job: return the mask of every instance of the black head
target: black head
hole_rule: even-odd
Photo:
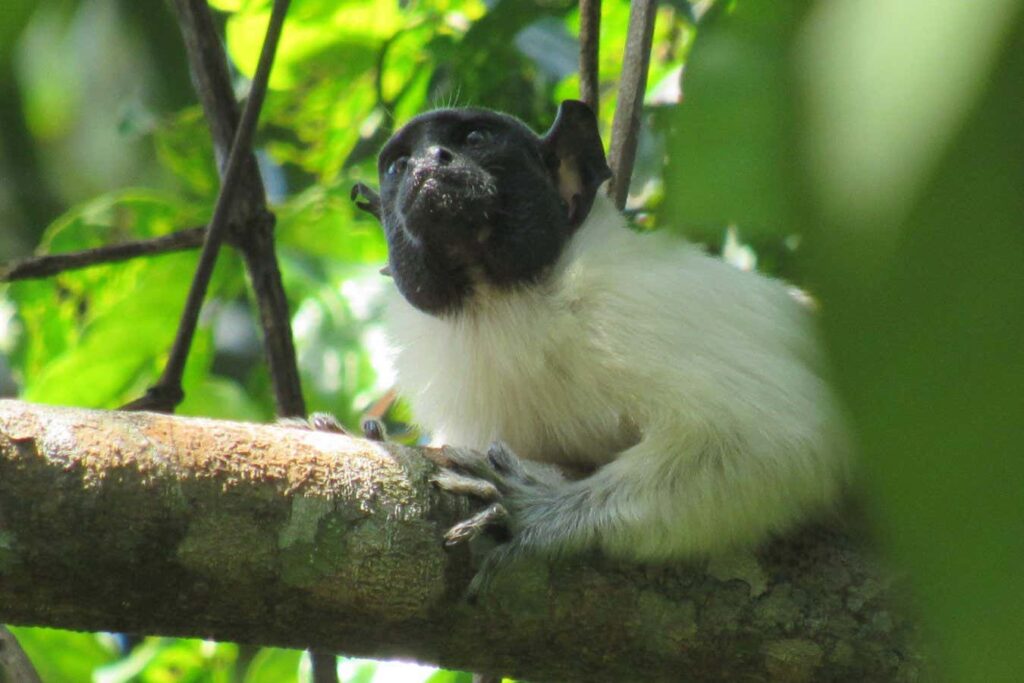
[[[610,176],[593,113],[584,103],[570,100],[562,103],[552,128],[540,137],[515,117],[481,109],[442,109],[415,117],[385,144],[379,156],[380,214],[389,246],[389,269],[404,297],[417,308],[436,315],[459,310],[480,282],[499,287],[513,287],[538,280],[556,260],[570,237],[588,215],[599,185]]]

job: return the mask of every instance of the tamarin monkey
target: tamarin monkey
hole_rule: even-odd
[[[540,137],[515,117],[482,109],[441,109],[415,117],[388,141],[379,155],[380,196],[372,204],[386,231],[389,270],[397,290],[386,317],[395,348],[398,385],[419,424],[453,449],[455,464],[436,479],[442,488],[483,498],[491,505],[448,531],[448,542],[461,542],[494,525],[505,528],[507,541],[488,553],[470,591],[480,591],[505,563],[526,555],[555,557],[595,548],[613,557],[645,561],[695,557],[758,543],[834,503],[848,478],[849,450],[841,417],[825,380],[808,312],[782,282],[735,268],[668,234],[637,234],[599,189],[610,174],[593,113],[583,102],[563,101],[551,129]]]

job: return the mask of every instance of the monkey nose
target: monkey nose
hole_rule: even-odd
[[[447,149],[439,145],[435,145],[427,148],[427,158],[434,163],[441,166],[447,165],[451,163],[453,159],[452,153]]]

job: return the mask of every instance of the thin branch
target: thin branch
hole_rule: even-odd
[[[236,134],[239,118],[239,106],[236,100],[227,59],[218,29],[206,0],[173,0],[195,90],[203,109],[211,135],[218,168],[223,179],[231,147]],[[264,187],[254,155],[249,154],[245,160],[240,182],[242,187],[233,204],[229,222],[235,231],[247,230],[252,221],[267,213]]]
[[[613,126],[609,155],[613,177],[608,191],[621,210],[625,205],[636,155],[642,111],[643,99],[646,87],[657,5],[656,0],[634,0],[630,5],[630,14],[626,49]]]
[[[249,153],[244,161],[238,190],[229,215],[229,228],[232,232],[232,242],[242,255],[260,318],[264,349],[278,414],[284,416],[303,416],[305,411],[290,323],[290,313],[274,249],[274,215],[267,210],[265,192],[254,155]],[[206,0],[174,0],[197,92],[210,128],[223,179],[225,164],[238,125],[238,113],[225,52]]]
[[[123,261],[142,256],[156,255],[193,249],[203,244],[206,228],[201,226],[187,229],[150,239],[130,241],[68,253],[39,255],[12,262],[0,268],[0,282],[10,282],[18,280],[47,278],[63,272]]]
[[[397,400],[397,390],[393,387],[389,389],[379,398],[362,414],[362,421],[369,419],[381,421],[384,417]]]
[[[182,377],[201,309],[221,244],[228,226],[228,217],[243,168],[243,162],[249,158],[256,125],[265,95],[270,72],[290,0],[275,0],[255,75],[234,139],[215,206],[175,339],[161,378],[143,397],[127,405],[127,409],[155,410],[165,412],[172,411],[184,396],[181,384]]]
[[[601,0],[580,0],[579,4],[580,22],[580,57],[579,62],[580,84],[580,99],[590,107],[596,116],[599,112],[599,47],[601,12]]]
[[[333,654],[310,651],[312,675],[312,683],[338,683],[337,666],[337,656]]]
[[[274,248],[272,224],[260,227],[242,241],[239,248],[244,261],[260,318],[260,326],[263,336],[264,351],[278,415],[285,417],[297,417],[306,415],[305,402],[302,393],[294,343],[292,335],[289,306]]]

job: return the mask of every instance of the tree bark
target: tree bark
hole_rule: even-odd
[[[281,426],[246,424],[145,413],[102,412],[0,401],[0,621],[67,628],[190,636],[385,658],[407,658],[454,668],[544,680],[684,679],[691,681],[911,681],[925,675],[916,626],[893,604],[898,585],[843,533],[818,526],[772,544],[760,552],[666,567],[630,566],[592,556],[556,563],[526,562],[507,570],[475,605],[462,600],[477,549],[443,547],[442,532],[469,512],[469,502],[438,492],[429,482],[444,449],[415,449]]]

